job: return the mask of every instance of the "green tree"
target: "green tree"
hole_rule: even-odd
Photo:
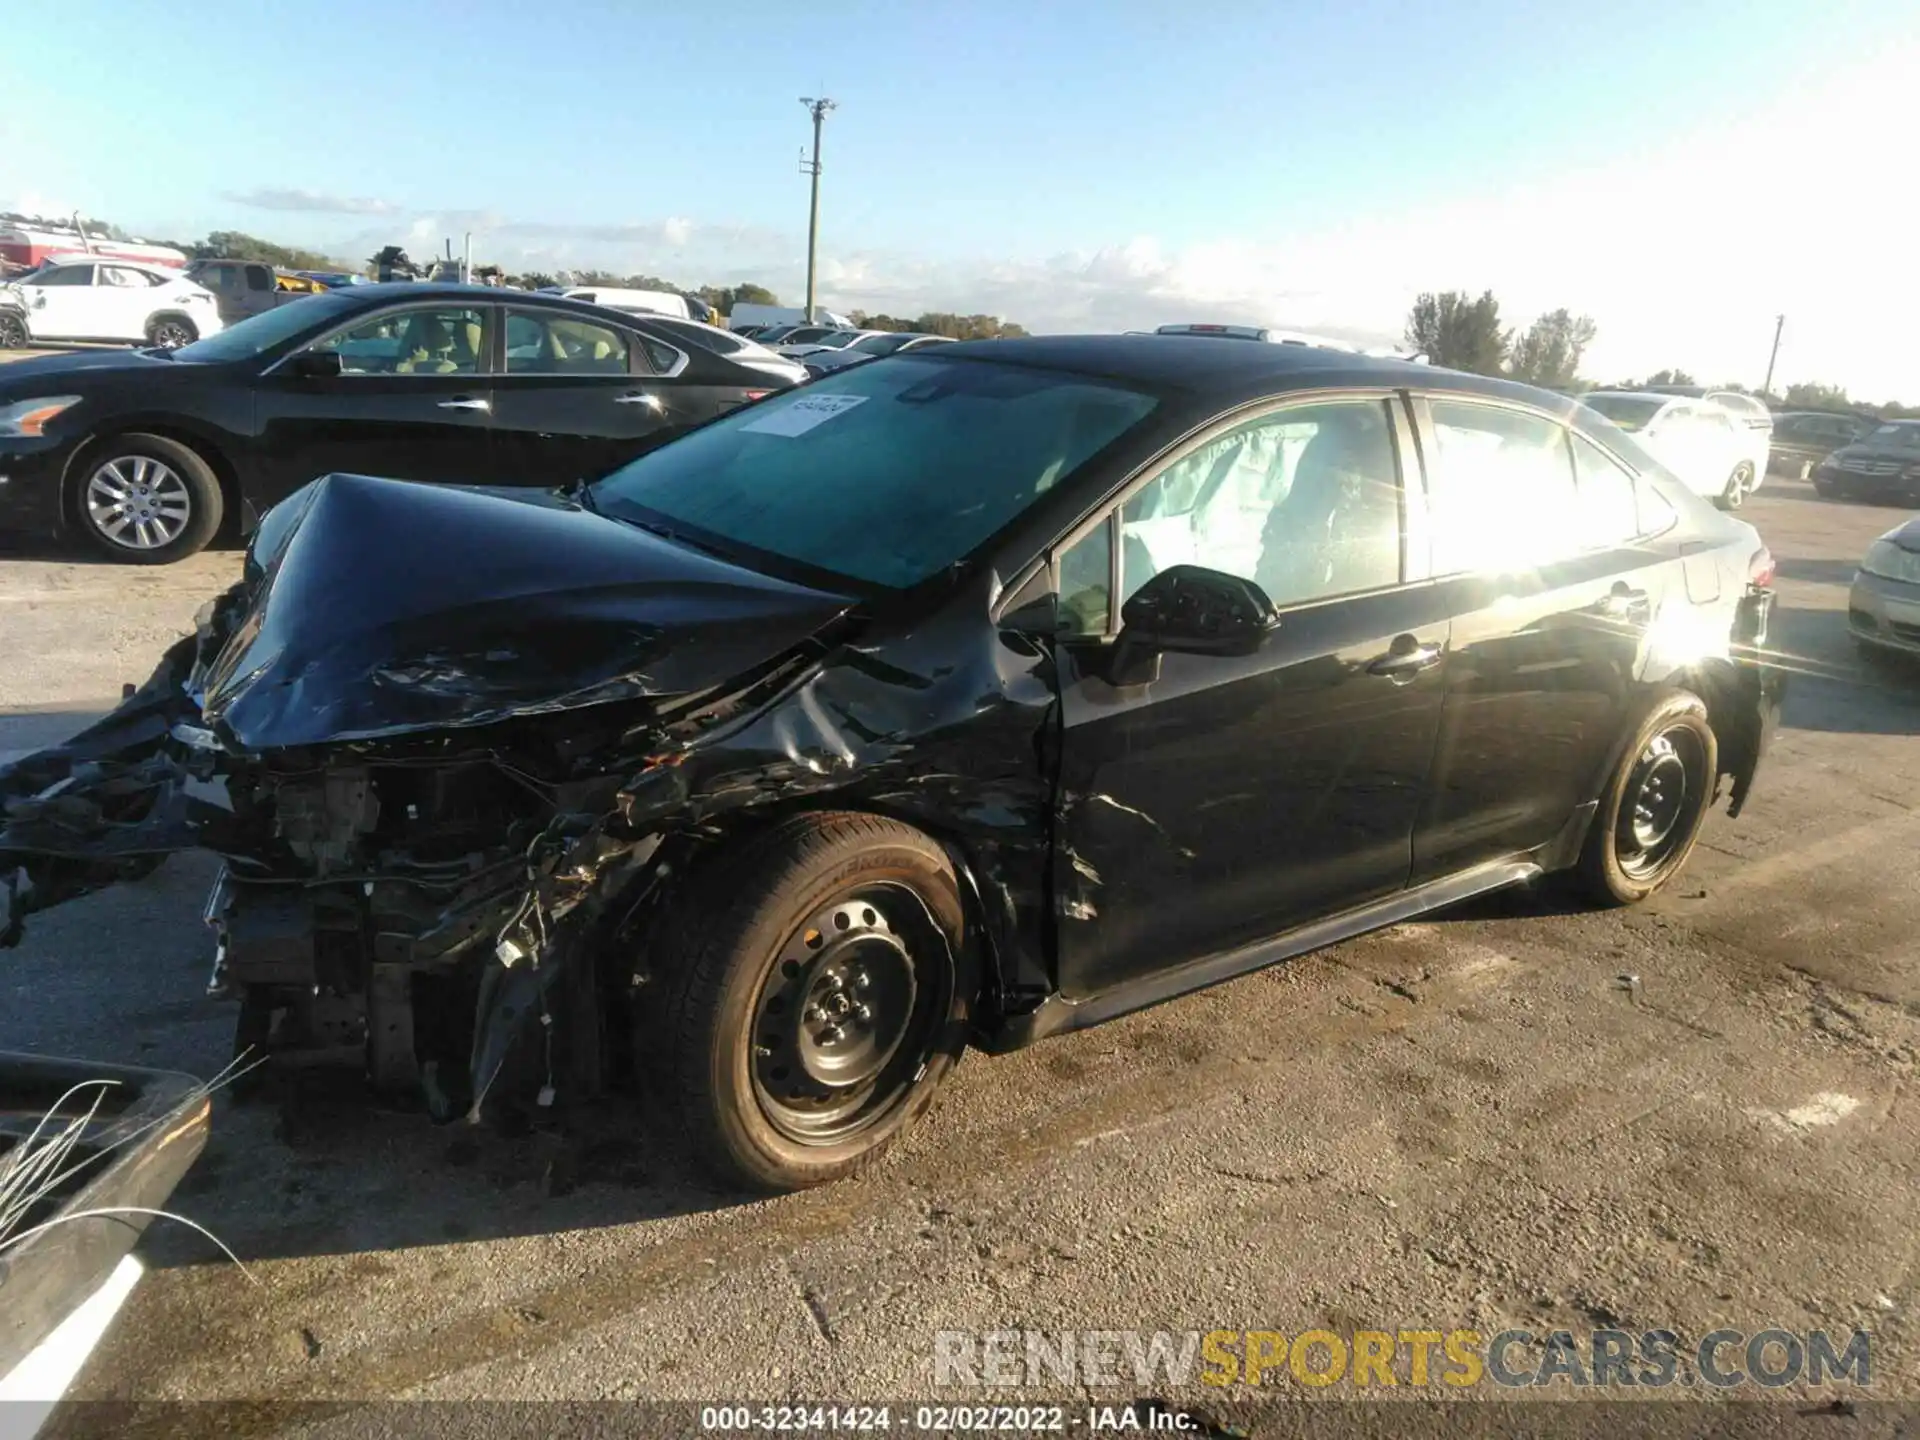
[[[1670,385],[1691,386],[1697,383],[1693,375],[1682,369],[1663,369],[1648,377],[1646,384],[1652,386],[1665,386]]]
[[[670,281],[653,276],[637,274],[624,277],[617,283],[623,288],[681,293],[681,287]]]
[[[346,268],[323,253],[282,245],[238,231],[215,231],[186,248],[191,258],[226,258],[259,261],[282,269],[331,271]]]
[[[1785,394],[1785,405],[1794,408],[1843,409],[1852,408],[1845,387],[1813,382],[1801,382],[1788,387]]]
[[[536,290],[554,286],[557,282],[552,275],[542,272],[530,272],[517,277],[512,277],[511,283],[524,290]]]
[[[1501,329],[1498,302],[1490,290],[1477,299],[1469,299],[1465,292],[1422,293],[1416,300],[1408,316],[1405,335],[1408,345],[1436,365],[1488,375],[1502,374],[1507,340]]]
[[[1539,317],[1523,332],[1509,332],[1506,339],[1509,374],[1517,380],[1549,388],[1570,388],[1576,382],[1580,363],[1598,328],[1590,317],[1576,317],[1563,307]]]
[[[732,288],[705,284],[692,292],[723,315],[730,314],[736,304],[779,305],[779,300],[776,294],[765,287],[748,282],[744,282]]]
[[[1004,321],[1000,317],[981,314],[963,316],[948,312],[929,312],[920,316],[907,327],[915,331],[961,339],[983,339],[1012,338],[1028,334],[1024,327]]]

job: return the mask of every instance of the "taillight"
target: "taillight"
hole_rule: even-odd
[[[1763,546],[1754,555],[1750,561],[1749,570],[1749,585],[1754,588],[1767,589],[1772,587],[1776,572],[1776,562],[1769,549]]]
[[[766,397],[771,392],[766,390],[749,390],[745,392],[745,399],[749,402],[757,401]]]

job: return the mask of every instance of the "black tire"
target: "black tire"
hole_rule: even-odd
[[[1718,770],[1717,743],[1703,700],[1683,690],[1664,697],[1643,719],[1606,784],[1575,874],[1580,889],[1592,902],[1612,906],[1638,903],[1666,885],[1686,863],[1711,803]],[[1677,777],[1671,765],[1676,757],[1682,769]],[[1672,787],[1676,777],[1683,785],[1677,795]]]
[[[151,345],[163,349],[174,349],[192,343],[199,338],[197,326],[186,316],[175,314],[166,314],[152,318],[147,327],[147,337]]]
[[[696,882],[661,935],[661,1001],[636,1017],[637,1053],[649,1059],[696,1162],[723,1183],[766,1191],[794,1190],[843,1178],[875,1157],[924,1110],[967,1042],[978,982],[955,876],[943,850],[926,835],[888,819],[853,812],[797,815],[721,858]]]
[[[1753,471],[1749,464],[1743,462],[1735,467],[1716,503],[1724,510],[1736,510],[1742,507],[1747,494],[1752,487]]]
[[[115,558],[133,564],[160,565],[176,562],[205,548],[217,534],[224,514],[224,497],[217,478],[205,458],[187,446],[165,437],[134,433],[107,437],[89,444],[72,469],[71,512],[78,526],[94,544]],[[138,484],[135,475],[166,477],[152,480],[147,493],[125,494]],[[127,506],[150,503],[153,510],[129,510]],[[157,524],[165,529],[140,528]],[[152,521],[136,518],[151,514]],[[126,495],[116,503],[114,494]]]
[[[0,310],[0,350],[18,350],[30,348],[30,335],[24,317],[17,312],[9,310]]]
[[[1815,479],[1811,484],[1817,496],[1823,498],[1833,498],[1835,492],[1830,484]]]

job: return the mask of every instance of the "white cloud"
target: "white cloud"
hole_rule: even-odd
[[[296,188],[259,188],[250,191],[225,193],[222,198],[234,203],[254,208],[281,211],[369,215],[397,214],[401,207],[391,201],[364,197],[337,196]]]

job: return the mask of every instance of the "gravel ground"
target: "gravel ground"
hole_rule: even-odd
[[[934,1332],[952,1329],[1475,1329],[1872,1330],[1874,1396],[1919,1399],[1920,1236],[1914,1201],[1920,1122],[1910,1096],[1920,1046],[1919,678],[1861,669],[1843,629],[1851,564],[1894,513],[1819,501],[1805,485],[1773,477],[1749,511],[1781,561],[1775,640],[1806,668],[1747,815],[1713,818],[1688,872],[1664,897],[1631,912],[1562,913],[1544,896],[1519,892],[1370,936],[1117,1023],[1000,1059],[972,1056],[889,1160],[864,1178],[805,1195],[751,1202],[703,1189],[624,1101],[589,1118],[579,1135],[511,1141],[368,1109],[352,1094],[314,1088],[277,1103],[219,1107],[208,1153],[176,1198],[246,1258],[257,1285],[177,1233],[148,1240],[154,1271],[79,1384],[90,1398],[876,1399],[930,1394]],[[231,1015],[199,997],[211,954],[198,914],[212,867],[189,857],[138,883],[35,918],[23,948],[0,957],[0,1046],[122,1058],[208,1073],[224,1060]],[[151,572],[17,548],[0,558],[0,751],[41,745],[110,703],[238,567],[230,552]]]

